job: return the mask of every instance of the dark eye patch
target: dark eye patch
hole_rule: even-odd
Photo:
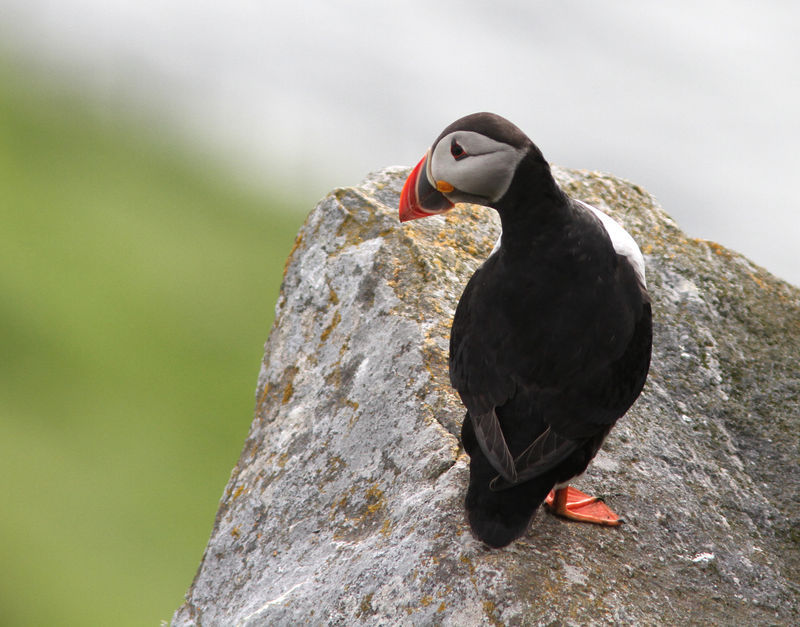
[[[454,139],[451,142],[451,146],[450,150],[451,154],[456,161],[460,160],[468,156],[468,155],[462,146]]]

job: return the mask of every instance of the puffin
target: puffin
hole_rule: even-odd
[[[450,381],[466,409],[460,440],[470,459],[465,508],[472,534],[491,548],[504,547],[523,535],[541,504],[562,518],[617,527],[623,520],[601,500],[569,486],[570,480],[584,472],[614,425],[640,396],[649,370],[652,342],[651,302],[646,287],[644,257],[631,235],[602,211],[568,195],[557,184],[541,151],[517,126],[497,114],[482,112],[462,117],[445,128],[406,179],[400,196],[399,219],[403,222],[448,212],[459,202],[487,206],[498,212],[503,230],[494,249],[469,280],[458,302],[451,327],[449,362]]]

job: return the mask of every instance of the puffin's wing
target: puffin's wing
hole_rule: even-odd
[[[510,481],[505,476],[495,478],[490,485],[491,489],[497,491],[509,488],[540,475],[551,469],[580,447],[586,441],[570,439],[560,436],[549,428],[528,447],[514,460],[516,481]]]
[[[476,288],[487,278],[486,266],[494,262],[491,257],[486,264],[479,268],[468,283],[458,304],[452,325],[450,343],[450,373],[451,383],[458,392],[469,413],[479,445],[491,464],[506,481],[516,482],[515,465],[494,408],[504,405],[514,394],[516,386],[512,378],[498,359],[498,347],[504,344],[499,325],[494,325],[490,328],[478,328],[476,321],[480,316],[479,308],[486,306],[485,302],[475,297]]]
[[[588,364],[580,380],[570,380],[567,385],[542,391],[539,398],[539,407],[544,420],[563,437],[575,439],[590,437],[608,428],[624,415],[639,395],[645,382],[649,367],[652,342],[652,322],[651,305],[644,293],[638,307],[638,313],[622,354],[615,359]]]
[[[610,363],[604,363],[588,377],[586,386],[540,390],[540,408],[550,425],[539,437],[514,459],[514,482],[503,472],[490,483],[491,489],[497,491],[507,489],[547,472],[599,434],[602,439],[616,420],[624,414],[639,394],[644,383],[649,365],[652,331],[650,304],[645,295],[642,312],[635,325],[633,333],[622,356]]]
[[[478,415],[470,414],[477,441],[490,463],[505,481],[515,485],[518,481],[515,462],[510,452],[494,409],[486,413]]]

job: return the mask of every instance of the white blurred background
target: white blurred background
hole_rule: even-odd
[[[414,164],[445,125],[466,113],[488,109],[508,117],[529,134],[551,162],[568,167],[603,170],[637,182],[654,194],[688,234],[716,241],[744,253],[777,275],[800,285],[800,268],[793,250],[800,231],[796,185],[800,161],[800,3],[678,0],[669,3],[577,0],[569,2],[515,1],[369,2],[365,0],[286,2],[181,0],[0,0],[0,50],[7,58],[84,92],[98,104],[177,131],[189,145],[215,156],[250,184],[283,188],[303,198],[309,209],[329,188],[357,183],[367,172],[393,164]]]

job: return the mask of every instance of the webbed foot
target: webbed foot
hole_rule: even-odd
[[[572,520],[610,526],[618,526],[624,521],[598,498],[587,495],[573,487],[568,486],[564,488],[552,490],[545,499],[545,504],[551,512],[559,516]]]

